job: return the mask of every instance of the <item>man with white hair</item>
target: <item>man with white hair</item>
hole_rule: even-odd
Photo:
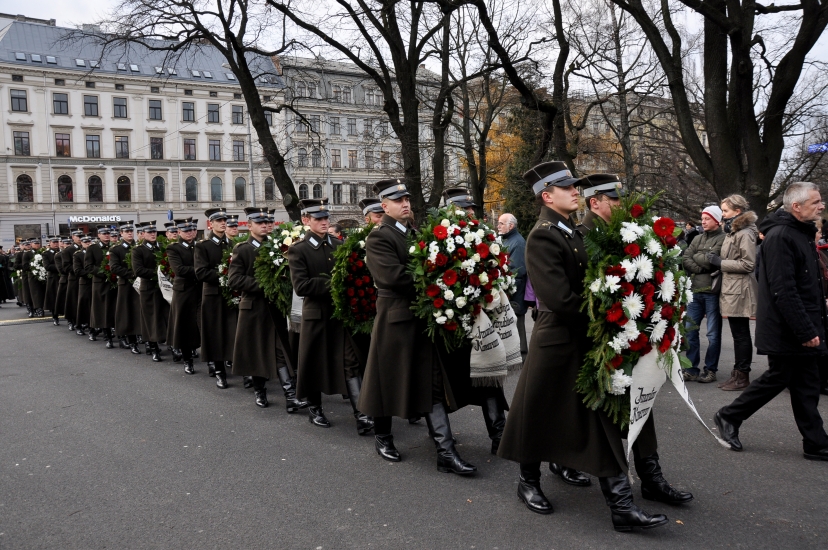
[[[516,293],[509,298],[517,317],[517,327],[519,336],[521,356],[525,359],[528,350],[525,326],[525,315],[527,311],[527,307],[524,297],[527,279],[524,254],[526,243],[524,238],[517,229],[517,219],[512,213],[504,213],[499,218],[497,224],[497,232],[501,237],[509,255],[509,265],[516,278]]]

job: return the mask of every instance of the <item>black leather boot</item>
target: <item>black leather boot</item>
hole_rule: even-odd
[[[184,360],[184,372],[189,375],[193,375],[196,372],[194,368],[193,360],[194,359],[190,358]]]
[[[152,355],[153,349],[150,342],[145,342],[145,353],[148,355]]]
[[[216,375],[216,369],[215,362],[208,362],[208,376],[211,377],[215,377]]]
[[[104,330],[104,334],[106,342],[105,348],[109,349],[113,349],[114,348],[113,339],[113,333],[112,329],[108,328]]]
[[[542,491],[540,483],[541,476],[540,463],[535,463],[523,464],[520,464],[520,474],[517,492],[519,499],[526,505],[528,509],[534,512],[545,515],[553,513],[553,507]]]
[[[180,350],[179,350],[175,348],[170,348],[172,353],[173,358],[173,362],[178,363],[176,362],[181,362],[183,358],[183,355]]]
[[[393,462],[401,462],[401,457],[393,442],[393,435],[389,434],[383,435],[375,435],[375,447],[378,454],[385,460]]]
[[[86,335],[86,329],[85,331],[86,325],[76,325],[77,328],[76,333],[78,335]]]
[[[501,408],[496,397],[488,397],[483,403],[481,407],[486,427],[490,438],[492,442],[491,447],[491,454],[496,455],[501,441],[506,422],[505,412]]]
[[[124,336],[120,336],[119,339],[119,347],[122,349],[130,349],[130,347],[127,338]]]
[[[296,397],[295,385],[288,369],[285,365],[278,369],[278,374],[285,398],[286,404],[286,411],[290,414],[294,413],[301,409],[309,406],[309,402],[301,400]]]
[[[357,430],[359,435],[365,435],[374,429],[374,422],[370,417],[362,413],[357,409],[357,405],[360,393],[361,385],[361,377],[354,377],[346,380],[346,384],[348,391],[348,397],[351,403],[353,411],[353,414],[356,420]]]
[[[97,336],[99,329],[94,328],[90,328],[89,331],[89,341],[97,341]]]
[[[161,351],[157,342],[151,342],[148,344],[151,348],[152,354],[152,362],[161,362],[164,360],[161,356]]]
[[[247,389],[254,387],[253,386],[253,377],[251,376],[243,376],[243,387]]]
[[[477,471],[476,467],[463,461],[457,452],[452,434],[448,415],[442,402],[433,405],[432,412],[426,415],[426,420],[430,434],[436,446],[438,455],[437,462],[437,468],[439,472],[467,475],[473,474]]]
[[[263,388],[255,390],[255,395],[256,405],[260,407],[264,408],[268,407],[269,403],[267,399],[266,392],[266,388]]]
[[[134,337],[130,337],[128,341],[129,342],[129,346],[131,353],[136,354],[141,354],[141,352],[138,348],[138,344],[134,339]]]
[[[652,500],[661,502],[672,505],[677,505],[686,503],[692,501],[694,497],[691,493],[674,489],[670,485],[663,476],[659,461],[658,453],[654,453],[647,457],[638,457],[634,447],[634,463],[637,472],[642,481],[642,497],[648,500]]]
[[[668,518],[662,514],[651,515],[637,507],[633,501],[631,486],[627,474],[623,473],[613,477],[599,477],[599,482],[607,503],[611,511],[612,522],[615,530],[625,532],[631,531],[635,527],[647,529],[664,525],[668,522]]]
[[[321,405],[315,406],[311,404],[308,408],[309,414],[309,421],[313,424],[317,426],[325,428],[329,428],[331,425],[327,418],[325,416]]]
[[[226,362],[219,362],[215,371],[216,385],[219,389],[226,389],[228,386],[226,376],[226,368],[225,366]]]
[[[52,317],[54,326],[60,326],[60,323],[59,318],[57,315],[53,315]]]
[[[75,330],[75,326],[74,322],[70,321],[68,323],[68,327],[69,331],[73,331]]]
[[[139,344],[144,343],[144,341],[142,335],[138,334],[140,335],[136,335],[136,342]]]
[[[36,315],[39,317],[45,317],[45,312],[43,308],[38,308],[36,311]]]
[[[591,481],[589,477],[577,470],[556,464],[557,463],[550,463],[549,465],[551,473],[555,474],[568,484],[579,487],[586,487],[591,485]]]

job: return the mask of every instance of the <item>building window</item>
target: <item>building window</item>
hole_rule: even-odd
[[[149,118],[152,120],[162,120],[162,102],[159,100],[149,100]]]
[[[330,133],[334,135],[340,135],[340,117],[331,117],[329,127],[330,125]]]
[[[209,154],[209,160],[214,161],[221,161],[221,140],[209,140],[208,144]]]
[[[85,82],[85,87],[88,88],[93,89],[96,87],[96,83],[92,81],[89,81]]]
[[[192,96],[193,94],[193,90],[191,89],[185,89],[184,92],[185,95],[188,96]]]
[[[264,181],[264,186],[265,200],[276,200],[275,185],[274,179],[270,177],[266,177]]]
[[[126,176],[120,176],[117,181],[117,190],[118,202],[131,202],[131,184],[130,179]]]
[[[337,85],[333,85],[332,87],[333,97],[333,101],[336,102],[340,102],[342,99],[342,92],[341,87]]]
[[[86,135],[86,152],[87,158],[101,158],[100,145],[100,136],[94,135]]]
[[[23,76],[21,75],[12,75],[12,81],[15,82],[23,82]]]
[[[364,124],[364,134],[370,137],[373,133],[373,123],[372,119],[365,119]]]
[[[163,138],[159,137],[150,137],[151,155],[151,159],[159,160],[164,158],[163,151]]]
[[[124,84],[115,84],[115,89],[118,91],[124,91],[125,89],[125,88]]]
[[[58,196],[59,202],[64,203],[69,203],[73,202],[73,183],[71,178],[67,175],[63,175],[58,178]]]
[[[84,112],[85,116],[99,116],[98,103],[98,96],[91,96],[83,95],[84,103]]]
[[[152,198],[153,202],[165,202],[165,182],[162,176],[157,176],[152,179]]]
[[[188,138],[183,140],[184,150],[184,160],[196,160],[196,140],[192,138]]]
[[[88,202],[92,203],[93,202],[99,203],[103,202],[103,183],[100,177],[96,175],[94,175],[89,178],[88,183]]]
[[[317,87],[315,82],[311,82],[307,83],[307,92],[306,97],[312,98],[316,98],[317,94],[316,89]]]
[[[341,150],[337,149],[331,149],[331,168],[341,168]]]
[[[151,93],[155,93],[155,94],[159,93],[160,89],[159,87],[151,86],[150,91]]]
[[[242,99],[242,94],[240,93],[234,93],[234,99],[238,99],[238,100]],[[229,76],[228,78],[230,78]]]
[[[55,93],[53,96],[53,113],[57,115],[64,115],[68,114],[68,94],[59,93]]]
[[[215,91],[209,91],[209,97],[217,97],[217,92]],[[205,71],[203,73],[205,77],[210,78],[208,75],[208,73],[209,72]]]
[[[357,150],[348,150],[348,168],[353,169],[358,168],[358,154]]]
[[[116,158],[121,158],[125,159],[129,158],[129,145],[128,136],[115,136],[115,154]]]
[[[232,108],[232,124],[244,124],[243,117],[243,106],[233,105]]]
[[[296,97],[301,97],[305,96],[307,92],[306,90],[305,83],[301,81],[297,81],[295,87],[295,93]]]
[[[24,174],[17,177],[17,195],[19,203],[33,203],[33,182],[30,176]]]
[[[244,141],[238,140],[233,140],[233,161],[245,161],[244,145]]]
[[[56,86],[65,86],[65,79],[55,79],[54,83],[55,83]]]
[[[366,184],[365,187],[365,197],[368,198],[372,198],[376,197],[376,194],[374,193],[374,189],[372,184]]]
[[[55,146],[56,156],[61,157],[71,157],[70,138],[70,134],[58,133],[55,136]]]
[[[245,197],[245,191],[246,183],[245,179],[241,177],[237,177],[234,182],[235,194],[235,201],[242,201],[246,200]]]
[[[113,114],[114,118],[127,118],[127,99],[123,98],[115,97],[113,100]]]
[[[310,119],[311,121],[311,128],[314,132],[318,133],[320,130],[320,115],[311,115]]]
[[[219,105],[217,104],[208,104],[208,123],[220,123],[220,118]]]
[[[266,121],[268,126],[272,126],[273,124],[273,119],[272,114],[274,114],[270,111],[265,111],[264,113]]]
[[[211,179],[211,201],[222,201],[222,181],[219,177],[215,177]]]
[[[359,195],[359,185],[355,183],[351,183],[349,186],[349,204],[357,204]]]
[[[197,201],[198,191],[198,183],[195,177],[189,176],[185,181],[185,200],[188,202],[193,202]]]
[[[298,167],[307,167],[307,151],[305,148],[302,148],[298,149]]]
[[[308,188],[306,184],[301,184],[299,187],[299,197],[301,200],[308,199]]]
[[[372,150],[366,150],[365,153],[365,168],[371,170],[369,169],[374,169],[374,151]]]
[[[348,135],[356,135],[357,131],[356,118],[348,118],[347,121],[347,127]]]
[[[27,96],[25,90],[16,90],[12,89],[14,90],[10,90],[11,98],[11,105],[12,111],[19,112],[28,112],[27,101]]]
[[[351,103],[352,91],[351,87],[342,87],[342,102],[347,103]]]
[[[29,132],[14,131],[13,134],[14,145],[14,149],[15,155],[20,156],[30,156],[30,145]]]
[[[342,184],[336,183],[332,185],[332,198],[333,204],[337,205],[342,204]]]
[[[373,89],[369,88],[365,90],[365,104],[368,105],[374,105],[375,103],[375,93]]]
[[[321,154],[320,150],[316,148],[312,150],[311,158],[312,156],[312,167],[317,168],[321,167]]]
[[[389,169],[390,159],[390,153],[386,151],[382,151],[384,152],[381,152],[381,166],[383,170],[387,170]]]
[[[386,121],[384,121],[380,123],[379,127],[381,136],[387,136],[389,133],[389,123]]]
[[[323,197],[322,186],[321,184],[315,184],[313,187],[313,198],[316,199],[320,199]]]
[[[195,120],[195,108],[193,102],[184,102],[183,105],[182,120],[186,122],[191,122]]]

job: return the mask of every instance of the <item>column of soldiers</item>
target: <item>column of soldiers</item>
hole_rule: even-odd
[[[267,381],[278,379],[289,415],[307,408],[309,422],[324,429],[332,426],[322,407],[322,394],[344,396],[351,402],[358,435],[374,434],[374,449],[383,460],[402,461],[392,434],[393,416],[413,422],[424,417],[436,451],[437,471],[472,476],[478,469],[461,458],[451,429],[450,414],[472,403],[481,407],[493,454],[519,463],[518,496],[533,513],[550,514],[553,507],[540,488],[540,462],[549,462],[552,473],[573,486],[590,486],[589,473],[598,477],[617,531],[665,525],[666,516],[647,514],[633,503],[621,431],[600,411],[588,410],[573,389],[578,370],[590,345],[580,301],[587,260],[582,237],[618,203],[619,183],[616,177],[599,174],[576,180],[561,162],[541,163],[524,175],[542,208],[540,218],[526,241],[527,268],[537,296],[538,319],[507,421],[508,404],[502,387],[473,388],[470,381],[470,346],[449,352],[426,336],[424,322],[409,308],[416,292],[409,268],[408,237],[414,232],[409,192],[403,180],[391,179],[374,183],[375,197],[359,202],[366,223],[374,225],[366,240],[366,261],[377,287],[377,312],[370,338],[359,338],[334,319],[330,283],[335,251],[342,242],[329,234],[328,199],[300,200],[302,222],[310,231],[287,251],[293,290],[302,301],[302,318],[298,326],[268,301],[255,275],[256,257],[275,224],[274,211],[258,207],[245,208],[249,232],[246,240],[234,245],[239,218],[217,207],[206,211],[206,237],[196,243],[197,220],[189,218],[165,224],[167,256],[172,273],[172,299],[164,299],[157,260],[159,228],[152,222],[122,222],[116,230],[98,226],[98,242],[76,230],[65,241],[50,237],[45,264],[49,276],[40,286],[24,279],[22,293],[34,316],[49,308],[56,326],[62,314],[72,329],[94,341],[102,333],[108,349],[118,346],[139,355],[142,340],[154,362],[163,361],[161,345],[166,344],[176,362],[183,361],[185,374],[194,374],[197,349],[220,390],[228,388],[228,375],[242,376],[244,388],[252,388],[255,405],[268,408]],[[676,505],[691,501],[693,495],[673,489],[664,479],[656,452],[655,420],[651,417],[633,451],[644,498]],[[230,307],[221,293],[218,267],[230,248],[229,287],[240,294],[238,307]],[[472,212],[477,205],[464,189],[444,192],[444,203]],[[584,186],[590,212],[579,227],[568,217],[579,207],[577,186]],[[31,262],[32,243],[26,243],[14,261],[22,267]],[[110,271],[118,277],[115,290],[100,269],[106,254]]]

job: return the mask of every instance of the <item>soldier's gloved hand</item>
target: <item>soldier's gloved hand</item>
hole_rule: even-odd
[[[707,255],[707,259],[709,263],[717,268],[721,268],[722,261],[721,257],[713,253],[708,253]]]

